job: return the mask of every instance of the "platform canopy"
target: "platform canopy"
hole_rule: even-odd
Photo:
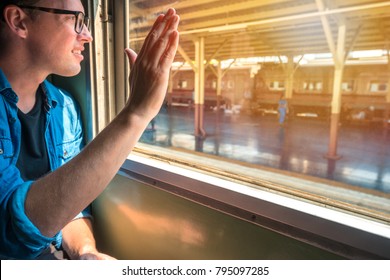
[[[338,30],[340,25],[345,25],[346,29],[345,38],[345,51],[373,50],[377,49],[386,50],[390,48],[390,1],[369,0],[235,0],[136,0],[130,2],[130,41],[133,48],[137,49],[151,27],[156,15],[164,11],[169,7],[174,7],[177,11],[181,18],[180,28],[181,36],[180,46],[182,51],[176,56],[176,61],[186,61],[185,55],[191,59],[195,56],[194,41],[201,37],[204,37],[204,55],[205,59],[225,60],[235,58],[290,55],[297,56],[304,54],[333,53],[332,48],[337,48]]]

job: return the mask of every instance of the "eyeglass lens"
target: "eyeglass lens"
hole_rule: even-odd
[[[77,17],[76,24],[75,28],[77,33],[81,33],[85,25],[86,28],[89,29],[89,18],[82,13],[79,13]]]

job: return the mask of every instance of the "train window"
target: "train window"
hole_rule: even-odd
[[[303,87],[304,90],[308,92],[314,93],[320,91],[322,91],[322,82],[316,81],[314,82],[304,82]]]
[[[385,31],[390,25],[390,2],[356,0],[342,1],[274,1],[158,0],[127,0],[129,22],[129,46],[138,52],[155,17],[169,6],[174,7],[180,16],[180,46],[172,70],[166,101],[153,122],[153,129],[146,129],[134,153],[186,168],[241,184],[244,192],[248,187],[282,195],[325,208],[329,208],[384,225],[390,224],[390,89],[388,85],[390,61],[385,49],[377,56],[362,57],[371,49],[381,49],[387,45]],[[361,51],[358,58],[347,55],[352,51]],[[354,94],[341,94],[353,90]],[[121,83],[127,83],[124,75]],[[387,77],[381,81],[376,77]]]
[[[178,87],[183,89],[186,88],[187,88],[187,81],[185,80],[180,80],[178,83]]]
[[[228,89],[233,89],[234,87],[234,80],[227,80],[227,84],[226,82],[227,86]]]
[[[272,90],[283,90],[285,89],[284,84],[284,82],[282,81],[271,81],[269,85],[269,89]]]
[[[343,92],[347,92],[348,93],[353,91],[354,81],[352,80],[344,82],[341,85],[342,90]]]
[[[370,88],[370,92],[373,93],[382,93],[386,92],[388,87],[386,82],[374,81],[372,81],[369,86]]]
[[[139,147],[155,150],[168,150],[170,156],[180,158],[184,155],[183,161],[199,160],[195,165],[216,169],[218,174],[228,174],[229,178],[239,178],[245,182],[253,182],[260,188],[269,188],[310,199],[317,203],[330,205],[381,221],[390,222],[390,177],[389,120],[390,92],[387,81],[369,79],[374,75],[387,76],[389,60],[384,49],[375,56],[368,55],[370,48],[377,49],[386,45],[379,29],[371,28],[374,19],[388,25],[390,8],[387,4],[381,8],[365,4],[359,0],[351,0],[347,6],[334,0],[327,13],[343,16],[349,24],[345,36],[343,26],[331,16],[324,22],[320,22],[321,10],[313,1],[304,1],[294,4],[290,1],[240,1],[236,2],[214,1],[130,1],[130,46],[138,51],[151,23],[151,16],[163,12],[167,6],[175,7],[182,19],[180,27],[180,47],[172,71],[171,83],[189,91],[181,92],[183,106],[176,106],[167,102],[155,120],[155,131],[145,131]],[[285,119],[277,118],[279,95],[271,94],[276,91],[282,93],[286,98],[289,110]],[[347,40],[341,47],[332,38],[344,35]],[[343,92],[356,91],[356,95],[342,95],[339,103],[337,87]],[[170,86],[166,97],[179,95],[174,86]],[[337,51],[343,48],[342,62],[335,63]],[[384,93],[380,96],[368,95],[364,90],[368,87],[371,93]],[[353,117],[360,112],[364,112],[364,119]],[[192,70],[184,69],[183,64],[192,65]],[[377,37],[367,35],[373,32],[379,32]],[[348,51],[354,51],[353,56],[344,55]],[[366,24],[357,25],[356,18]],[[186,80],[179,74],[186,72]],[[195,103],[187,103],[193,96]],[[244,94],[250,87],[251,95]],[[344,66],[337,68],[340,63]]]

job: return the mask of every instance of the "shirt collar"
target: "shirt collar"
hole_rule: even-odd
[[[1,68],[0,69],[0,94],[1,94],[11,101],[15,103],[17,103],[19,98],[18,98],[17,94],[13,91],[11,86],[7,78]],[[52,87],[49,82],[46,80],[40,85],[42,92],[43,90],[44,96],[45,107],[48,111],[49,108],[56,107],[58,101],[55,94],[51,94]]]
[[[55,108],[58,102],[57,96],[56,94],[52,94],[52,91],[58,91],[58,89],[56,88],[50,83],[46,80],[41,84],[41,88],[44,94],[45,99],[44,101],[46,107],[47,105],[49,110],[51,107]]]
[[[8,81],[8,80],[3,72],[1,68],[0,69],[0,91],[5,90],[3,89],[9,88],[10,90],[11,86]]]
[[[18,96],[13,92],[10,84],[4,73],[0,67],[0,94],[2,95],[11,101],[11,102],[16,103],[18,102]]]

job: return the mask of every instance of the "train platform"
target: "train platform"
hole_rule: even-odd
[[[320,119],[310,116],[289,118],[281,127],[275,114],[257,115],[252,115],[241,112],[230,112],[206,110],[204,114],[204,129],[207,135],[203,138],[194,137],[194,110],[187,107],[164,107],[154,121],[153,128],[149,127],[141,137],[141,142],[164,147],[168,147],[190,152],[199,153],[213,157],[220,157],[230,162],[243,163],[255,166],[288,172],[297,176],[307,176],[375,191],[386,196],[390,193],[390,131],[384,128],[383,123],[342,123],[339,128],[337,151],[339,159],[335,160],[326,158],[329,144],[329,122],[324,119]]]

